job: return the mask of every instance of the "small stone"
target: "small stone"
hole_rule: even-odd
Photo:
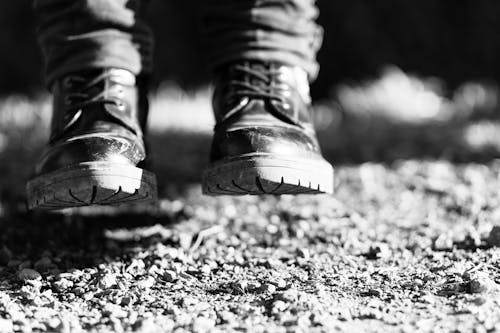
[[[41,280],[41,276],[40,273],[35,270],[27,268],[23,268],[18,274],[19,279],[23,281]]]
[[[300,258],[309,259],[310,257],[310,253],[309,249],[305,248],[298,248],[297,250],[297,254]]]
[[[217,314],[218,318],[222,324],[230,324],[235,322],[235,314],[229,311],[222,311]]]
[[[196,298],[188,296],[186,297],[184,297],[181,301],[182,306],[185,307],[190,307],[195,305],[199,303],[199,302]]]
[[[290,289],[283,292],[281,292],[275,295],[275,299],[277,300],[281,300],[285,302],[293,302],[297,300],[298,298],[298,291],[295,289]]]
[[[497,286],[495,282],[491,279],[487,273],[483,272],[478,272],[471,276],[471,281],[470,279],[469,284],[470,292],[473,293],[486,293],[497,289]]]
[[[141,289],[149,289],[153,286],[156,281],[155,280],[152,276],[149,276],[145,278],[139,281],[138,280],[137,286]]]
[[[85,289],[82,287],[76,287],[75,289],[74,287],[73,294],[75,294],[77,296],[81,296],[85,294]]]
[[[59,292],[63,292],[67,290],[68,289],[73,287],[73,282],[64,278],[57,281],[56,281],[52,284],[55,290]]]
[[[14,332],[14,327],[12,321],[12,320],[1,318],[0,319],[0,333],[7,333]]]
[[[280,313],[286,310],[288,306],[289,305],[285,302],[281,300],[276,300],[278,301],[274,301],[272,307],[272,313]]]
[[[483,297],[477,297],[472,300],[472,303],[476,304],[474,305],[480,306],[486,303],[487,301],[487,299]]]
[[[233,291],[239,294],[245,293],[248,289],[248,281],[244,280],[239,280],[231,283],[231,288],[232,286]]]
[[[366,256],[370,259],[386,259],[390,257],[392,253],[388,245],[384,243],[378,243],[378,244],[371,246],[370,247]]]
[[[273,284],[279,289],[285,289],[287,286],[287,284],[286,280],[282,279],[280,279],[276,280]]]
[[[105,305],[102,311],[102,312],[104,316],[116,318],[123,318],[127,317],[127,312],[117,305],[115,304],[109,303]]]
[[[212,269],[211,268],[209,265],[202,265],[200,268],[201,273],[205,275],[209,275],[210,274]]]
[[[46,324],[47,324],[48,328],[52,329],[50,330],[56,332],[57,332],[61,325],[62,327],[62,323],[60,319],[56,317],[53,317],[48,320]]]
[[[189,233],[182,232],[178,235],[179,239],[179,245],[180,245],[182,249],[188,250],[191,246],[193,239],[193,235]]]
[[[273,258],[269,258],[264,261],[264,266],[267,268],[272,269],[276,269],[282,266],[282,262],[280,260]]]
[[[175,272],[175,271],[170,270],[166,270],[163,275],[164,280],[168,282],[173,282],[177,280],[178,278],[176,273]]]
[[[198,317],[194,320],[193,325],[193,332],[197,332],[202,333],[210,331],[215,325],[215,321],[212,319],[205,317]]]
[[[434,249],[440,251],[449,250],[453,248],[453,240],[451,236],[447,234],[441,234],[434,242]]]
[[[138,320],[137,320],[133,326],[134,331],[141,332],[156,332],[157,328],[154,322],[154,318],[142,318]]]
[[[247,289],[251,291],[255,291],[260,289],[261,285],[261,283],[257,281],[249,281],[247,285]]]
[[[261,287],[261,291],[265,293],[273,294],[275,293],[277,289],[275,285],[268,283],[263,283]]]
[[[475,328],[474,326],[473,333],[487,333],[488,331],[485,327],[484,325],[477,325]]]
[[[97,286],[101,289],[106,290],[104,289],[108,289],[116,285],[117,281],[116,280],[116,275],[114,274],[108,273],[104,275],[98,280]]]
[[[120,304],[124,306],[130,305],[134,303],[135,303],[136,299],[137,298],[133,295],[126,295],[122,297],[120,301]]]

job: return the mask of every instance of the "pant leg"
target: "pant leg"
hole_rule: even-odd
[[[202,24],[208,51],[209,63],[214,69],[226,63],[241,59],[272,61],[276,61],[303,68],[308,72],[310,80],[316,79],[319,68],[316,58],[316,54],[322,44],[323,30],[314,22],[318,15],[318,10],[313,0],[201,0],[202,8]]]
[[[152,72],[152,57],[153,39],[151,31],[140,17],[146,5],[147,0],[34,0],[34,8],[39,20],[37,32],[39,41],[45,60],[45,75],[48,86],[56,79],[69,73],[81,70],[111,67],[126,69],[137,75]]]

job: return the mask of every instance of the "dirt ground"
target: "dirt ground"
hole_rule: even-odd
[[[490,332],[500,329],[499,264],[500,227],[496,225],[500,216],[499,178],[500,162],[455,165],[444,161],[405,160],[388,166],[372,163],[337,168],[337,195],[327,196],[215,198],[201,197],[199,185],[173,186],[166,189],[168,199],[162,199],[158,207],[144,207],[139,211],[102,209],[49,215],[6,212],[1,220],[0,286],[0,331],[41,332],[115,331],[156,332],[162,331],[327,332],[335,331],[400,332]]]
[[[496,159],[500,128],[491,122],[458,122],[409,125],[345,122],[339,130],[326,129],[320,132],[325,154],[336,165],[336,192],[334,196],[232,197],[202,197],[197,179],[206,161],[209,139],[205,134],[153,133],[151,143],[161,187],[159,206],[120,209],[100,208],[49,214],[27,212],[25,207],[23,186],[42,143],[39,126],[8,123],[0,119],[0,174],[0,332],[220,332],[500,332],[500,161]],[[34,114],[28,105],[15,101],[29,115]],[[23,113],[15,112],[10,115],[23,119]]]

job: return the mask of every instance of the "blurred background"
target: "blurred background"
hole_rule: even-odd
[[[392,161],[411,158],[444,158],[456,161],[483,161],[496,158],[500,149],[499,97],[500,63],[500,2],[493,0],[380,0],[319,0],[321,15],[319,21],[325,30],[324,46],[318,56],[322,71],[312,87],[316,120],[325,155],[335,164],[356,163],[370,161]],[[192,10],[195,0],[183,1],[152,1],[147,17],[155,31],[157,42],[155,58],[157,89],[152,92],[152,110],[151,119],[153,152],[167,149],[174,150],[165,154],[155,154],[157,167],[165,178],[183,181],[196,181],[206,161],[213,119],[211,114],[209,77],[203,59],[200,39]],[[12,188],[25,178],[45,139],[50,111],[50,97],[43,87],[40,53],[36,43],[34,21],[30,0],[0,1],[0,173],[7,175],[0,184],[0,196],[12,195]],[[162,158],[172,154],[181,158],[174,161]],[[20,163],[7,163],[13,155]],[[165,142],[185,142],[168,147]]]
[[[319,55],[322,70],[320,76],[313,86],[313,94],[316,99],[330,96],[332,87],[346,80],[359,80],[379,75],[380,68],[388,64],[393,64],[404,70],[443,79],[451,90],[467,80],[497,80],[500,76],[500,39],[498,35],[500,28],[500,2],[492,0],[459,0],[455,1],[437,0],[384,0],[380,1],[360,0],[318,0],[321,11],[320,23],[326,30],[324,45]],[[147,18],[155,30],[157,39],[156,58],[157,80],[174,80],[185,88],[193,88],[207,81],[207,73],[201,57],[201,45],[192,9],[198,0],[182,1],[152,1]],[[0,5],[0,64],[0,94],[38,92],[41,87],[40,54],[35,41],[34,28],[35,22],[31,8],[31,0],[3,1]]]

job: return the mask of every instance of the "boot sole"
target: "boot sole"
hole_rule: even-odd
[[[28,202],[28,207],[32,209],[55,210],[60,209],[96,205],[116,205],[154,202],[157,197],[157,187],[155,175],[148,171],[129,165],[106,162],[87,162],[41,175],[29,181],[26,186]]]
[[[203,173],[202,186],[203,193],[207,195],[255,195],[270,194],[274,195],[293,194],[314,194],[333,193],[334,175],[333,167],[325,160],[316,161],[300,159],[293,159],[265,154],[253,154],[212,163]]]

